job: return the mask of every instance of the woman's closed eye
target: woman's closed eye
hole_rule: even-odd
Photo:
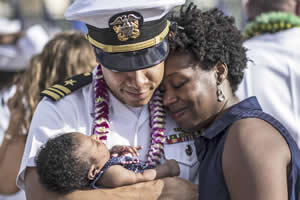
[[[183,82],[174,83],[172,84],[173,88],[178,89],[182,87],[182,85],[183,87],[186,82],[187,81],[181,81]]]
[[[189,80],[174,80],[170,81],[168,83],[164,83],[159,86],[159,91],[163,93],[166,92],[166,85],[170,85],[168,86],[175,89],[178,89],[184,86],[188,81]]]

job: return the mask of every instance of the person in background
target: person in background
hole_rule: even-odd
[[[0,148],[0,183],[1,193],[6,194],[11,194],[16,192],[19,190],[16,186],[16,178],[21,162],[29,125],[34,111],[40,99],[40,91],[53,84],[63,80],[72,75],[92,70],[96,64],[96,58],[93,49],[82,33],[74,31],[70,31],[66,32],[60,33],[47,43],[42,52],[33,56],[25,73],[20,74],[19,79],[21,80],[15,86],[14,93],[8,98],[4,98],[6,105],[6,110],[9,111],[9,119],[6,119],[7,126],[1,133],[4,139]],[[1,111],[1,120],[4,120],[3,116]],[[23,195],[22,199],[25,199],[25,195]],[[16,197],[11,197],[12,199],[16,199]],[[4,196],[3,199],[7,200]]]
[[[165,74],[161,89],[164,93],[163,102],[179,126],[187,131],[199,131],[199,136],[196,140],[197,155],[200,163],[199,168],[199,185],[198,190],[199,200],[289,200],[299,200],[300,196],[299,186],[300,170],[300,151],[295,142],[281,123],[267,113],[263,112],[256,98],[253,97],[240,101],[235,94],[239,84],[242,80],[244,70],[247,63],[246,50],[243,46],[243,38],[241,33],[236,27],[234,18],[226,16],[220,11],[216,9],[202,12],[191,4],[182,8],[179,16],[175,16],[171,19],[177,23],[178,29],[169,40],[170,52],[166,62]]]
[[[28,66],[30,60],[32,56],[40,52],[48,39],[48,35],[42,27],[38,25],[35,25],[25,30],[22,30],[20,20],[12,20],[5,18],[0,18],[0,114],[0,191],[0,200],[6,200],[10,199],[17,200],[25,199],[25,196],[23,192],[18,192],[19,190],[16,186],[15,180],[20,165],[26,137],[21,136],[14,140],[12,140],[11,136],[6,133],[9,123],[13,118],[11,115],[12,104],[11,99],[15,94],[16,90],[18,84],[22,84],[23,80],[24,72]]]
[[[161,94],[157,89],[161,82],[164,72],[164,61],[169,53],[167,37],[169,31],[170,23],[167,19],[167,14],[176,6],[183,4],[185,0],[165,0],[161,1],[153,0],[116,1],[106,0],[99,1],[89,0],[81,0],[73,3],[66,11],[65,15],[68,20],[76,20],[84,22],[87,26],[89,31],[87,38],[94,47],[99,64],[92,73],[72,77],[41,92],[44,97],[35,111],[28,136],[22,163],[17,180],[17,184],[26,191],[27,200],[44,199],[121,199],[155,199],[159,198],[180,199],[194,199],[198,197],[190,190],[196,190],[196,185],[185,180],[197,181],[197,169],[198,163],[194,143],[195,133],[187,133],[178,128],[174,121],[163,111]],[[69,132],[80,132],[89,136],[95,134],[97,138],[107,145],[109,149],[114,145],[143,146],[139,153],[139,160],[146,162],[148,165],[155,166],[171,159],[177,160],[180,167],[180,178],[173,177],[110,189],[78,190],[66,195],[51,192],[43,187],[39,181],[35,161],[39,147],[46,143],[50,137]]]
[[[250,60],[245,71],[244,79],[241,84],[236,94],[241,99],[256,95],[263,109],[264,110],[280,120],[286,127],[299,146],[300,144],[300,132],[299,128],[300,120],[300,91],[298,87],[300,83],[300,53],[299,49],[300,43],[300,0],[267,0],[263,1],[255,0],[249,0],[245,2],[248,18],[248,23],[245,29],[245,34],[246,40],[244,45],[248,50],[247,54]]]
[[[38,104],[41,99],[40,92],[54,84],[56,84],[68,78],[68,77],[92,71],[97,64],[95,54],[93,49],[89,42],[86,39],[84,34],[78,31],[65,31],[58,34],[46,44],[42,52],[32,58],[30,65],[30,70],[27,71],[25,75],[24,88],[23,86],[15,99],[24,99],[26,104],[21,103],[21,101],[15,102],[25,106],[21,115],[25,116],[24,120],[20,121],[19,125],[24,129],[28,131],[32,118],[34,112]]]

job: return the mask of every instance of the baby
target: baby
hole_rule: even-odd
[[[79,133],[74,132],[61,135],[49,140],[45,145],[41,147],[40,151],[36,159],[37,170],[40,181],[48,190],[61,193],[66,193],[71,192],[77,189],[84,189],[104,187],[110,188],[122,186],[167,177],[178,176],[180,172],[179,166],[175,160],[168,160],[163,164],[153,169],[137,159],[138,151],[141,147],[136,148],[128,146],[115,146],[109,151],[105,144],[98,140],[95,135],[89,136]]]

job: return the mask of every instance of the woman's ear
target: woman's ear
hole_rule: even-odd
[[[220,84],[227,78],[228,72],[228,68],[226,64],[224,63],[217,63],[214,67],[215,72],[216,76],[217,83]]]
[[[88,179],[90,180],[94,180],[97,175],[100,171],[101,169],[97,166],[94,164],[92,164],[89,170],[88,175]]]

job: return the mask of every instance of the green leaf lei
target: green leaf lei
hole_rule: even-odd
[[[255,20],[251,22],[246,25],[244,35],[246,39],[248,39],[255,36],[266,33],[273,33],[292,28],[296,27],[300,27],[300,17],[297,16],[291,13],[281,12],[268,12],[270,13],[265,13],[255,18]]]

